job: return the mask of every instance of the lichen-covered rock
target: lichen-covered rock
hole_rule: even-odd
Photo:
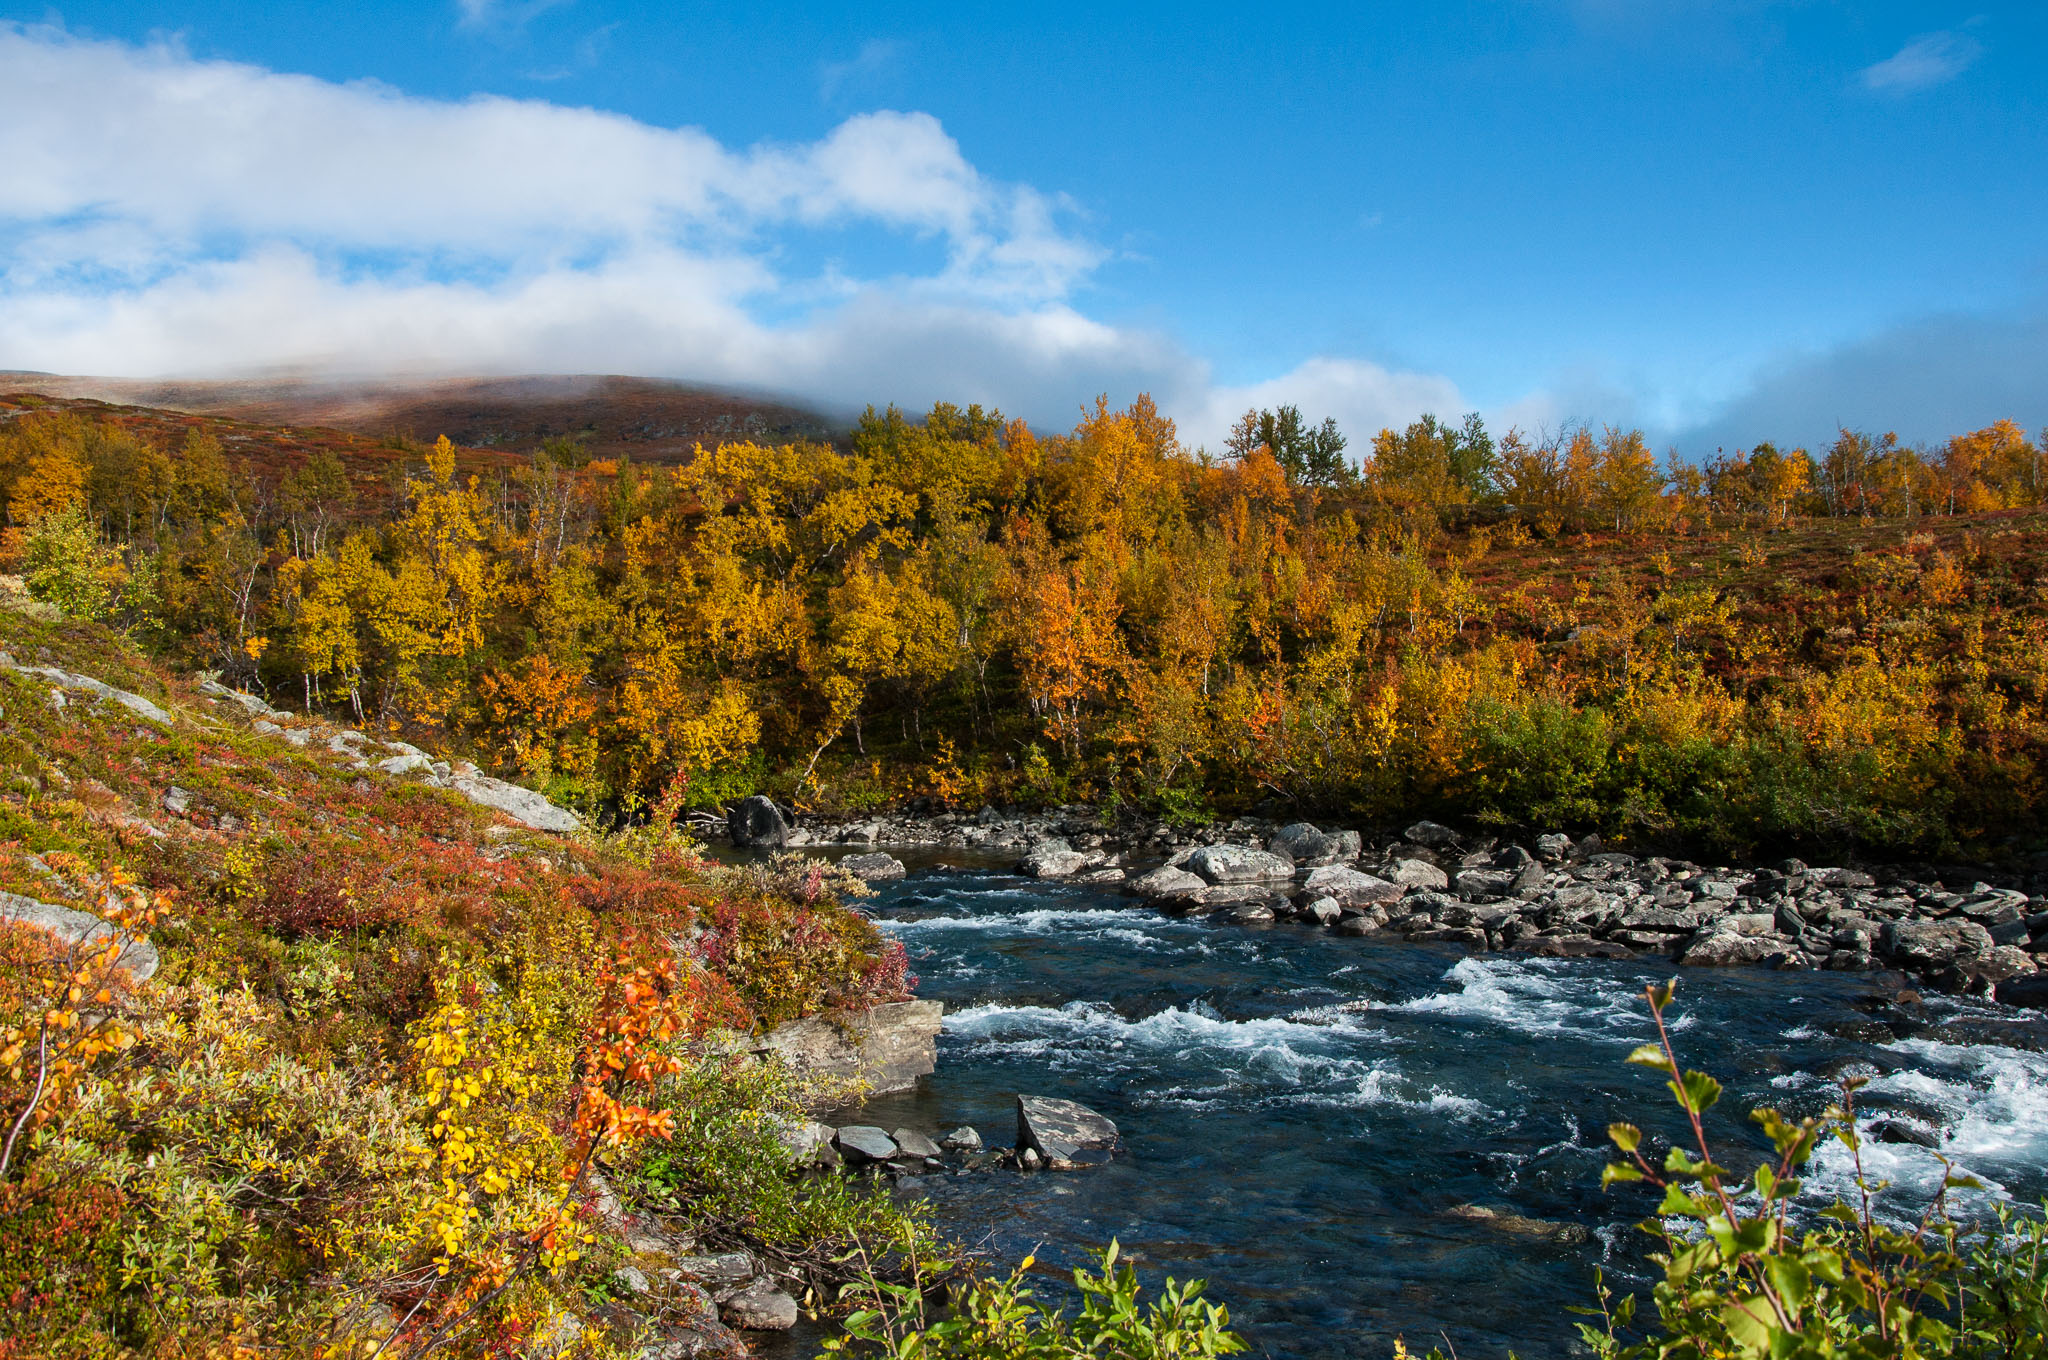
[[[802,1018],[777,1027],[758,1041],[758,1052],[779,1054],[796,1072],[864,1081],[873,1095],[912,1089],[920,1078],[936,1069],[936,1043],[944,1007],[937,1000],[913,1000],[880,1005],[863,1012],[840,1012]]]
[[[1185,868],[1214,885],[1241,884],[1289,880],[1294,876],[1294,863],[1287,858],[1255,847],[1238,845],[1202,846],[1188,857]]]
[[[1159,898],[1200,891],[1206,884],[1205,880],[1184,869],[1163,865],[1128,883],[1129,890],[1140,897]]]
[[[455,774],[450,782],[451,787],[474,803],[496,810],[533,829],[564,834],[576,831],[581,825],[580,819],[573,813],[556,805],[535,791],[479,773]]]

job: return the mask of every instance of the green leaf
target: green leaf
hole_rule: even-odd
[[[1609,1163],[1603,1169],[1600,1187],[1604,1190],[1618,1182],[1639,1182],[1645,1179],[1644,1173],[1634,1165],[1619,1163]]]
[[[1811,1281],[1807,1266],[1798,1258],[1782,1255],[1774,1255],[1765,1260],[1765,1274],[1786,1312],[1795,1319],[1804,1308],[1810,1292]]]
[[[1623,1122],[1610,1123],[1607,1131],[1611,1140],[1624,1152],[1633,1153],[1639,1148],[1642,1136],[1641,1130],[1636,1126]]]
[[[1759,1295],[1753,1295],[1726,1305],[1721,1312],[1722,1324],[1735,1344],[1746,1354],[1760,1355],[1768,1352],[1774,1334],[1780,1331],[1771,1320],[1770,1305]]]
[[[1646,1043],[1639,1046],[1632,1051],[1625,1060],[1629,1064],[1648,1067],[1658,1071],[1671,1072],[1676,1070],[1661,1046]]]
[[[1683,1089],[1680,1093],[1681,1100],[1687,1109],[1695,1113],[1703,1113],[1712,1108],[1718,1101],[1723,1089],[1720,1083],[1706,1073],[1695,1071],[1687,1071],[1682,1080]],[[1673,1089],[1678,1091],[1678,1083],[1673,1083]]]

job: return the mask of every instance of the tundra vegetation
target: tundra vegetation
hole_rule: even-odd
[[[1894,854],[1989,853],[2039,843],[2048,665],[2047,490],[2041,445],[2008,421],[1925,449],[1848,431],[1819,453],[1761,445],[1696,464],[1656,460],[1639,431],[1489,432],[1477,418],[1381,431],[1354,462],[1339,431],[1289,410],[1248,413],[1220,452],[1188,451],[1150,401],[1092,409],[1065,435],[942,404],[920,419],[871,410],[839,445],[727,443],[664,465],[586,460],[574,440],[558,437],[524,457],[19,397],[0,400],[6,555],[38,597],[118,623],[159,652],[290,704],[376,723],[613,817],[668,799],[704,808],[759,790],[806,807],[847,812],[903,801],[1124,804],[1191,820],[1266,800],[1365,819],[1438,815],[1739,853],[1810,845]]]
[[[907,1355],[1212,1355],[1238,1349],[1226,1315],[1181,1283],[1147,1307],[1115,1257],[1076,1277],[1078,1314],[1037,1299],[1021,1275],[977,1278],[877,1185],[801,1175],[773,1133],[805,1095],[732,1038],[795,1017],[903,997],[904,958],[840,900],[858,886],[801,863],[723,871],[700,860],[675,816],[760,789],[827,811],[905,799],[1132,802],[1185,819],[1264,797],[1369,816],[1426,812],[1744,847],[1817,838],[1895,852],[2022,849],[2039,840],[2047,608],[2039,447],[2004,425],[1926,451],[1847,434],[1820,459],[1761,447],[1700,469],[1657,466],[1632,432],[1492,437],[1477,420],[1383,432],[1356,466],[1333,425],[1253,412],[1218,456],[1188,451],[1149,402],[1088,412],[1071,434],[1045,437],[979,409],[867,415],[843,446],[725,444],[669,466],[590,462],[566,439],[521,458],[17,396],[0,400],[1,561],[25,595],[0,610],[8,661],[81,674],[146,697],[169,722],[15,665],[0,666],[0,891],[96,916],[114,932],[72,940],[8,916],[0,939],[0,1357],[634,1353],[608,1317],[627,1252],[596,1175],[704,1245],[739,1244],[809,1283],[811,1305],[856,1308],[847,1345]],[[1714,1170],[1674,1154],[1664,1210],[1734,1244],[1709,1262],[1679,1229],[1650,1340],[1614,1305],[1589,1345],[1659,1354],[2038,1354],[2039,1256],[1941,1234],[1792,1246],[1781,1205],[1819,1128],[1767,1126],[1788,1159],[1743,1210]],[[586,809],[614,831],[532,836],[434,787],[367,774],[262,733],[179,678],[198,668],[296,707],[468,758]],[[1964,1348],[1994,1289],[2037,1311],[2004,1350]],[[1792,1348],[1822,1291],[1854,1347]],[[1712,1093],[1672,1068],[1689,1119]],[[124,941],[144,940],[160,966],[142,983]]]

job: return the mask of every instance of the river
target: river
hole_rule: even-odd
[[[1010,1262],[1036,1249],[1049,1275],[1115,1236],[1146,1275],[1204,1276],[1259,1352],[1279,1357],[1386,1356],[1396,1335],[1420,1351],[1447,1338],[1464,1360],[1518,1353],[1529,1360],[1576,1353],[1567,1305],[1587,1303],[1596,1266],[1624,1287],[1646,1283],[1638,1222],[1652,1202],[1640,1188],[1598,1189],[1610,1120],[1674,1129],[1658,1078],[1621,1060],[1652,1033],[1640,989],[1679,970],[1653,962],[1541,960],[1282,925],[1246,928],[1165,917],[1115,893],[909,858],[915,869],[867,905],[910,953],[923,995],[946,1003],[938,1072],[913,1093],[877,1099],[833,1120],[940,1131],[971,1123],[994,1145],[1013,1141],[1017,1092],[1074,1098],[1117,1121],[1129,1151],[1110,1166],[1066,1174],[981,1173],[924,1180],[939,1224],[958,1240]],[[1720,1076],[1729,1092],[1711,1124],[1733,1162],[1754,1162],[1762,1145],[1742,1113],[1761,1102],[1806,1114],[1827,1103],[1842,1072],[1871,1078],[1858,1100],[1866,1119],[1914,1130],[1988,1185],[1981,1196],[2038,1201],[2048,1189],[2048,1022],[1993,1005],[1938,997],[1900,1007],[1867,975],[1684,969],[1673,1016],[1682,1061]],[[1909,1143],[1871,1142],[1867,1169],[1895,1183],[1898,1206],[1940,1183],[1935,1151]],[[1848,1188],[1851,1166],[1835,1148],[1809,1178],[1818,1193]]]

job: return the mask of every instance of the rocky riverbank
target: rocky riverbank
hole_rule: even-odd
[[[1747,868],[1609,850],[1596,839],[1544,833],[1522,843],[1419,821],[1393,836],[1249,819],[1184,833],[1157,822],[1108,827],[1096,809],[1071,807],[1047,813],[906,815],[789,824],[755,809],[748,824],[735,817],[736,844],[761,831],[791,847],[837,846],[868,852],[842,862],[877,880],[901,874],[902,864],[875,847],[929,847],[1019,854],[1018,871],[1033,877],[1118,886],[1161,910],[1249,925],[1288,921],[1349,935],[1380,934],[1551,957],[1663,956],[1685,966],[1755,966],[1905,973],[1936,989],[2048,1007],[2048,864],[2017,874],[1969,867],[1811,866],[1796,859]]]

